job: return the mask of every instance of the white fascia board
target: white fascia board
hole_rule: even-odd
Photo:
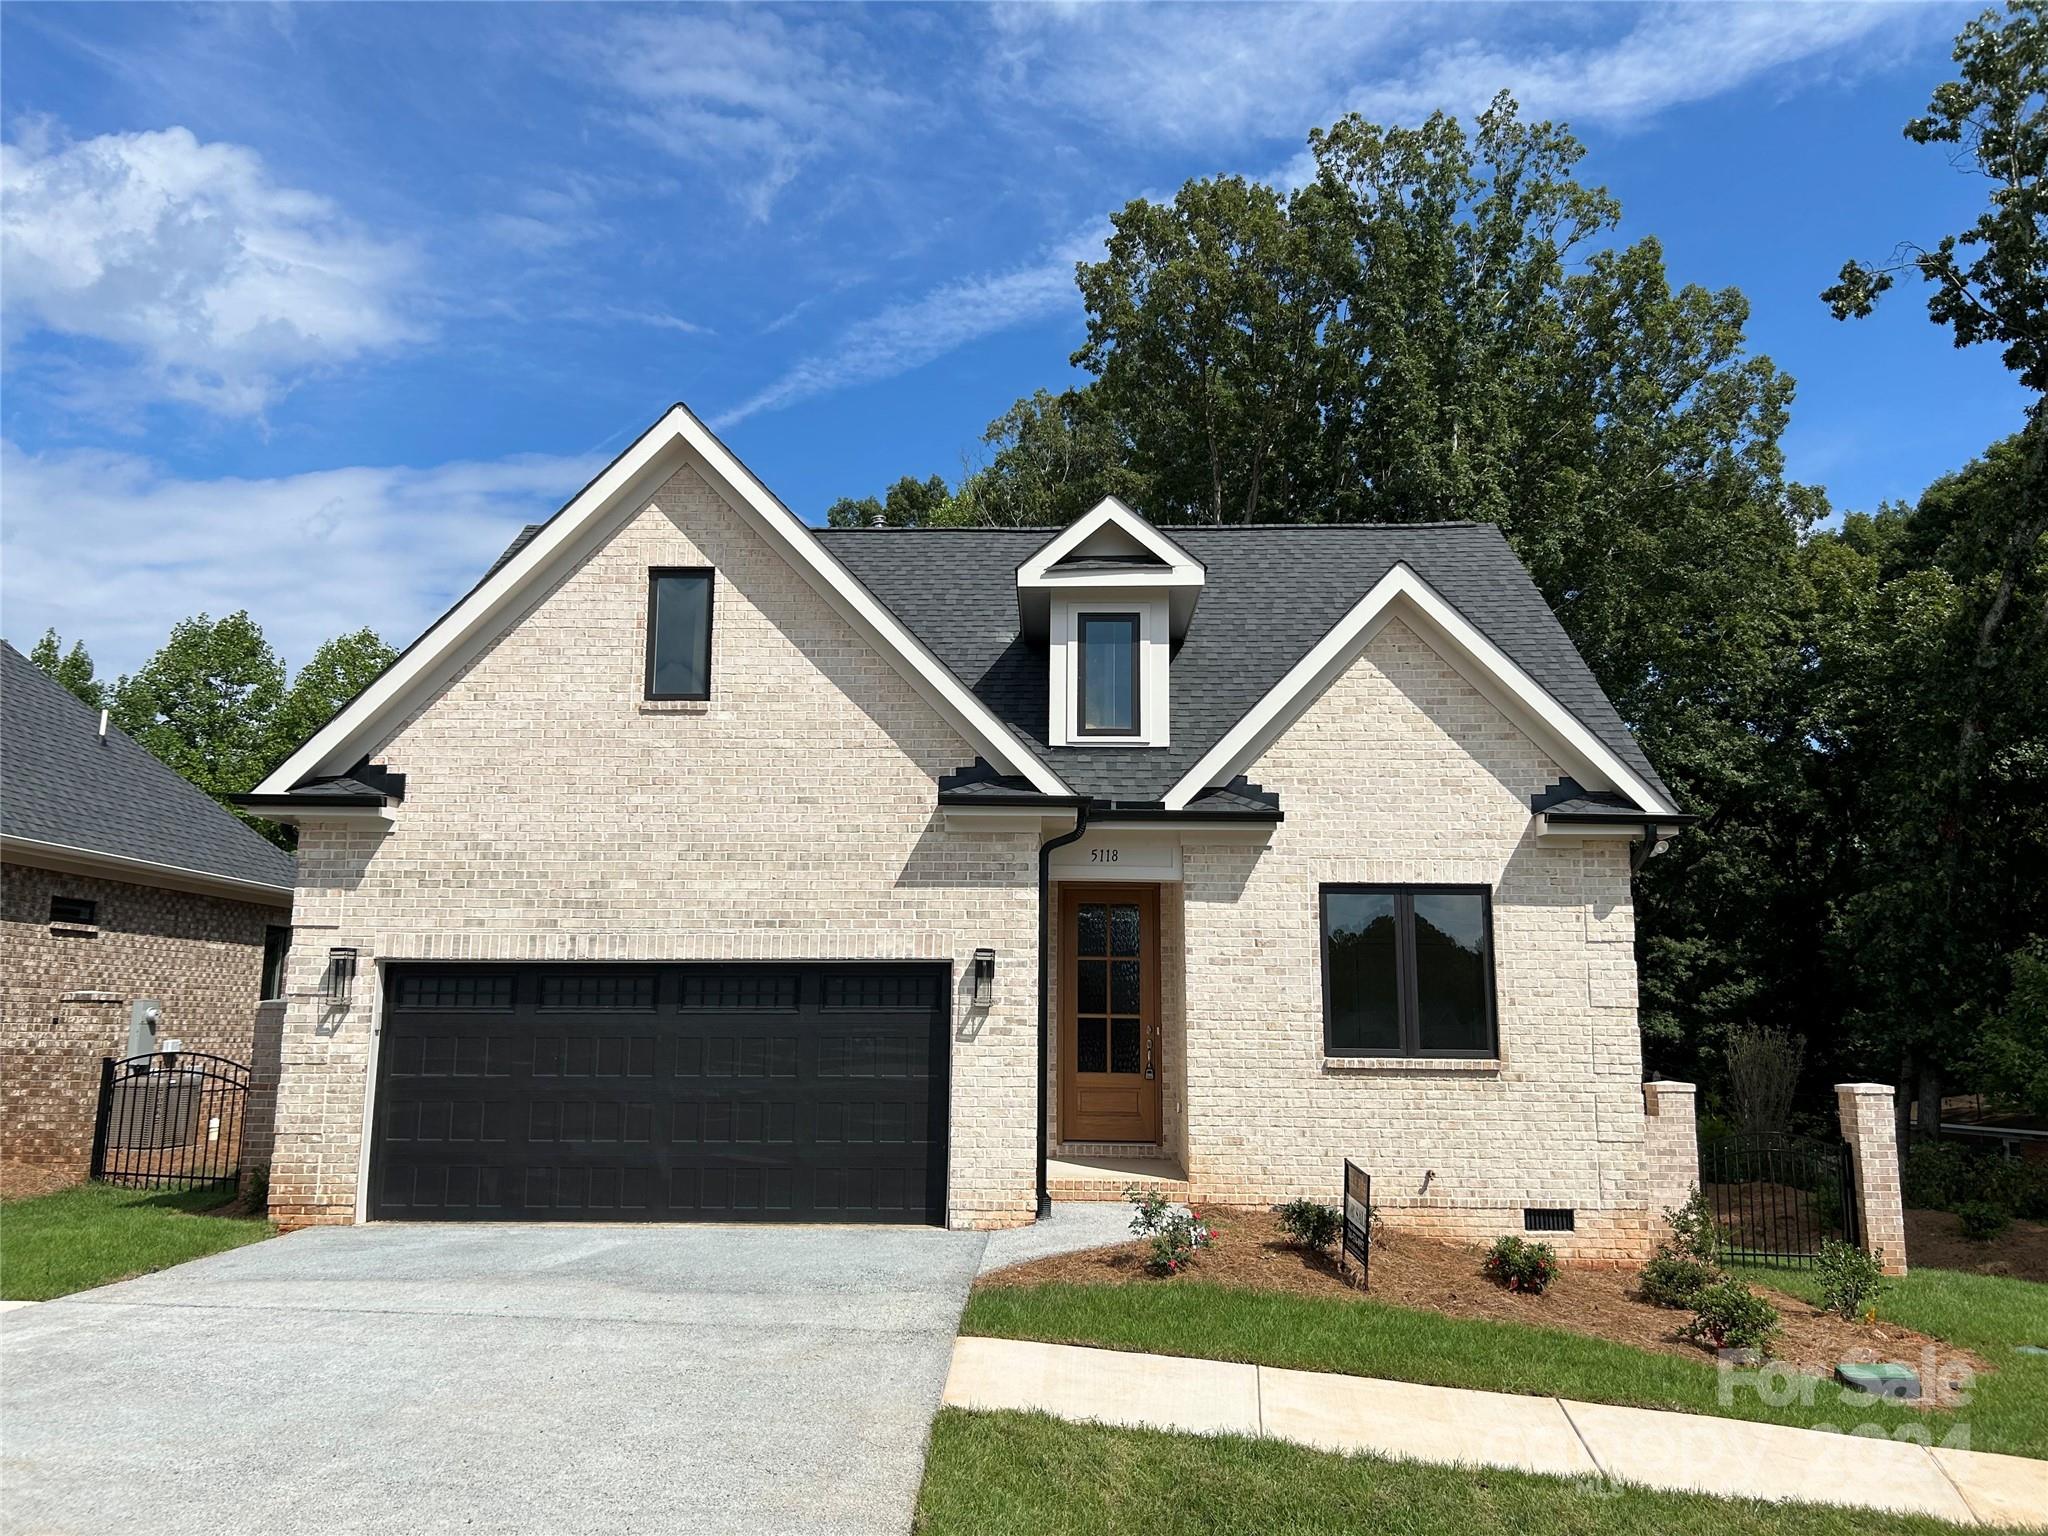
[[[1540,842],[1554,842],[1614,839],[1640,840],[1646,826],[1653,824],[1653,818],[1646,816],[1636,821],[1618,822],[1586,822],[1556,821],[1541,813],[1537,813],[1537,835]],[[1676,824],[1656,824],[1656,835],[1659,840],[1668,840],[1679,835],[1683,828]]]
[[[1447,662],[1565,764],[1590,788],[1611,788],[1625,794],[1652,815],[1678,815],[1678,808],[1656,793],[1568,710],[1539,685],[1404,563],[1397,563],[1163,798],[1167,810],[1183,809],[1199,792],[1246,772],[1271,743],[1354,661],[1397,603],[1405,615],[1420,618]]]
[[[363,756],[398,710],[499,632],[531,591],[633,492],[672,472],[672,463],[691,462],[729,488],[733,505],[869,643],[873,644],[973,747],[1003,771],[1023,776],[1044,794],[1068,794],[1066,786],[818,542],[807,528],[686,407],[678,403],[564,506],[522,550],[463,599],[354,700],[265,779],[253,792],[280,795],[310,776],[341,771]]]
[[[74,846],[14,836],[0,837],[0,859],[61,872],[289,907],[293,899],[293,888]]]
[[[1050,568],[1104,528],[1113,525],[1165,564],[1183,579],[1179,584],[1201,585],[1206,576],[1204,566],[1115,496],[1107,497],[1021,564],[1018,573],[1019,587],[1045,585]],[[1051,578],[1060,585],[1078,578],[1071,576]]]

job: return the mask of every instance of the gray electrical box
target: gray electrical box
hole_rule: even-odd
[[[146,997],[137,999],[132,1003],[128,1037],[127,1055],[131,1057],[149,1054],[156,1049],[156,1042],[163,1020],[162,1008],[156,999]]]

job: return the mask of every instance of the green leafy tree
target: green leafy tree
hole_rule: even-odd
[[[31,651],[29,659],[90,707],[97,709],[105,707],[107,687],[95,677],[94,663],[81,641],[74,641],[68,651],[64,650],[56,630],[52,627],[47,630]]]
[[[864,527],[873,526],[918,527],[942,521],[953,498],[944,477],[934,475],[923,481],[906,475],[889,487],[884,498],[841,498],[828,509],[827,522],[830,527]]]
[[[1044,390],[1019,401],[987,427],[982,443],[990,452],[987,461],[964,479],[949,515],[952,521],[975,526],[1059,526],[1074,521],[1108,496],[1117,495],[1136,508],[1149,505],[1153,498],[1145,474],[1131,465],[1131,448],[1094,390],[1068,390],[1056,395]]]
[[[372,630],[365,628],[325,641],[293,678],[272,719],[264,769],[266,774],[314,734],[394,661],[397,653]]]
[[[216,798],[252,789],[270,765],[276,717],[285,694],[286,670],[247,612],[239,612],[215,621],[205,614],[177,623],[164,646],[134,674],[122,677],[113,689],[112,710],[120,726],[166,764]]]
[[[2041,655],[2048,642],[2048,255],[2048,29],[2038,0],[2019,0],[1967,23],[1953,50],[1960,77],[1941,84],[1904,134],[1917,144],[1949,147],[1952,160],[1990,188],[1985,209],[1962,231],[1941,236],[1932,247],[1907,240],[1883,263],[1850,261],[1822,297],[1839,318],[1864,318],[1901,275],[1915,275],[1927,285],[1929,318],[1952,331],[1957,347],[1992,344],[2032,397],[2022,433],[1923,498],[1898,553],[1912,564],[1885,616],[1897,623],[1888,675],[1916,706],[1892,762],[1911,766],[1923,814],[1894,811],[1886,876],[1850,918],[1860,933],[1878,938],[1868,969],[1902,991],[1880,988],[1864,1014],[1878,1036],[1898,1045],[1917,1084],[1924,1122],[1932,1117],[1945,1080],[1980,1054],[1975,1038],[2001,1010],[1990,979],[2021,973],[2018,926],[2039,903],[2007,904],[2012,852],[2039,847],[2024,809],[2026,783],[2040,783],[2048,684]]]

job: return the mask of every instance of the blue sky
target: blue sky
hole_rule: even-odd
[[[804,516],[908,472],[959,477],[987,423],[1021,393],[1064,384],[1084,320],[1070,277],[1117,205],[1203,174],[1294,175],[1307,131],[1348,109],[1403,122],[1514,89],[1530,114],[1568,119],[1590,147],[1582,171],[1623,201],[1626,237],[1657,234],[1677,281],[1741,287],[1753,303],[1751,343],[1800,380],[1787,448],[1792,472],[1851,508],[1911,495],[2019,423],[2023,399],[1988,349],[1956,352],[1907,289],[1863,325],[1837,325],[1814,297],[1844,260],[1958,229],[1976,212],[1982,186],[1898,132],[1951,69],[1947,51],[1970,6],[1051,6],[815,8],[9,6],[0,12],[2,377],[0,383],[0,626],[22,646],[53,623],[112,672],[137,665],[179,616],[247,607],[294,666],[325,636],[366,623],[401,644],[473,580],[519,523],[547,514],[673,399],[688,400]]]

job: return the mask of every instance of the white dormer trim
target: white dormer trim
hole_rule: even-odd
[[[1085,546],[1104,542],[1104,535],[1120,534],[1155,559],[1164,562],[1185,584],[1190,576],[1198,587],[1206,577],[1204,566],[1114,495],[1110,495],[1019,565],[1019,586],[1056,584],[1073,578],[1071,573],[1056,577],[1049,574],[1054,565],[1071,555],[1091,552]]]
[[[1539,744],[1586,789],[1617,790],[1653,816],[1678,815],[1678,808],[1653,790],[1570,711],[1531,678],[1406,564],[1396,564],[1249,712],[1166,793],[1163,804],[1168,811],[1184,809],[1201,791],[1247,772],[1272,743],[1347,669],[1391,615],[1414,623],[1445,660]]]
[[[1165,598],[1171,640],[1184,635],[1207,577],[1204,565],[1114,496],[1108,497],[1026,559],[1018,568],[1017,585],[1020,622],[1025,633],[1036,640],[1050,636],[1051,597],[1057,593],[1107,593],[1142,589]],[[1058,563],[1072,555],[1131,555],[1134,564],[1060,571]]]

